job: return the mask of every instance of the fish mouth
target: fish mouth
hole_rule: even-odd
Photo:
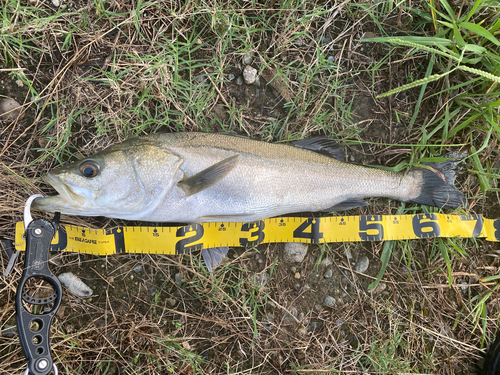
[[[62,184],[50,173],[43,178],[43,180],[55,189],[59,195],[40,198],[36,198],[32,207],[52,212],[61,211],[65,211],[69,209],[78,209],[83,207],[86,201],[85,195],[78,192],[78,190],[83,190],[75,185],[69,183],[67,184]]]

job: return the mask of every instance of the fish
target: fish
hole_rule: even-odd
[[[495,340],[491,345],[488,350],[485,356],[484,361],[482,368],[478,366],[478,375],[500,375],[500,335]]]
[[[251,222],[292,213],[341,211],[367,205],[363,198],[380,197],[449,209],[455,209],[466,204],[466,197],[453,185],[461,162],[467,155],[467,151],[454,151],[444,155],[436,163],[422,163],[405,172],[396,172],[341,161],[342,149],[338,143],[323,137],[315,137],[290,143],[270,143],[239,136],[217,133],[186,132],[182,133],[162,133],[132,138],[112,146],[90,157],[64,165],[48,173],[44,178],[59,194],[35,199],[34,208],[71,215],[94,216],[153,222],[197,223],[206,222]]]

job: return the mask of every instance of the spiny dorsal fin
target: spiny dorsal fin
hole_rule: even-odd
[[[236,165],[239,154],[236,154],[219,162],[204,170],[178,183],[178,187],[182,189],[188,196],[195,194],[214,185],[223,179]]]
[[[310,150],[336,159],[341,161],[345,161],[344,153],[341,145],[337,142],[321,136],[317,136],[312,138],[304,139],[292,143],[293,146]]]

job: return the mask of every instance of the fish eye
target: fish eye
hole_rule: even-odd
[[[91,160],[87,160],[83,162],[80,165],[79,169],[83,176],[90,178],[97,176],[99,172],[99,165],[94,161]]]

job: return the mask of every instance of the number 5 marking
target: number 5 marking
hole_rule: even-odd
[[[376,221],[382,221],[382,215],[376,215],[364,216],[364,215],[360,217],[359,226],[359,234],[360,238],[364,241],[378,241],[383,240],[384,236],[384,229],[382,224]],[[373,233],[373,231],[377,231],[377,234],[368,234],[369,229]]]

